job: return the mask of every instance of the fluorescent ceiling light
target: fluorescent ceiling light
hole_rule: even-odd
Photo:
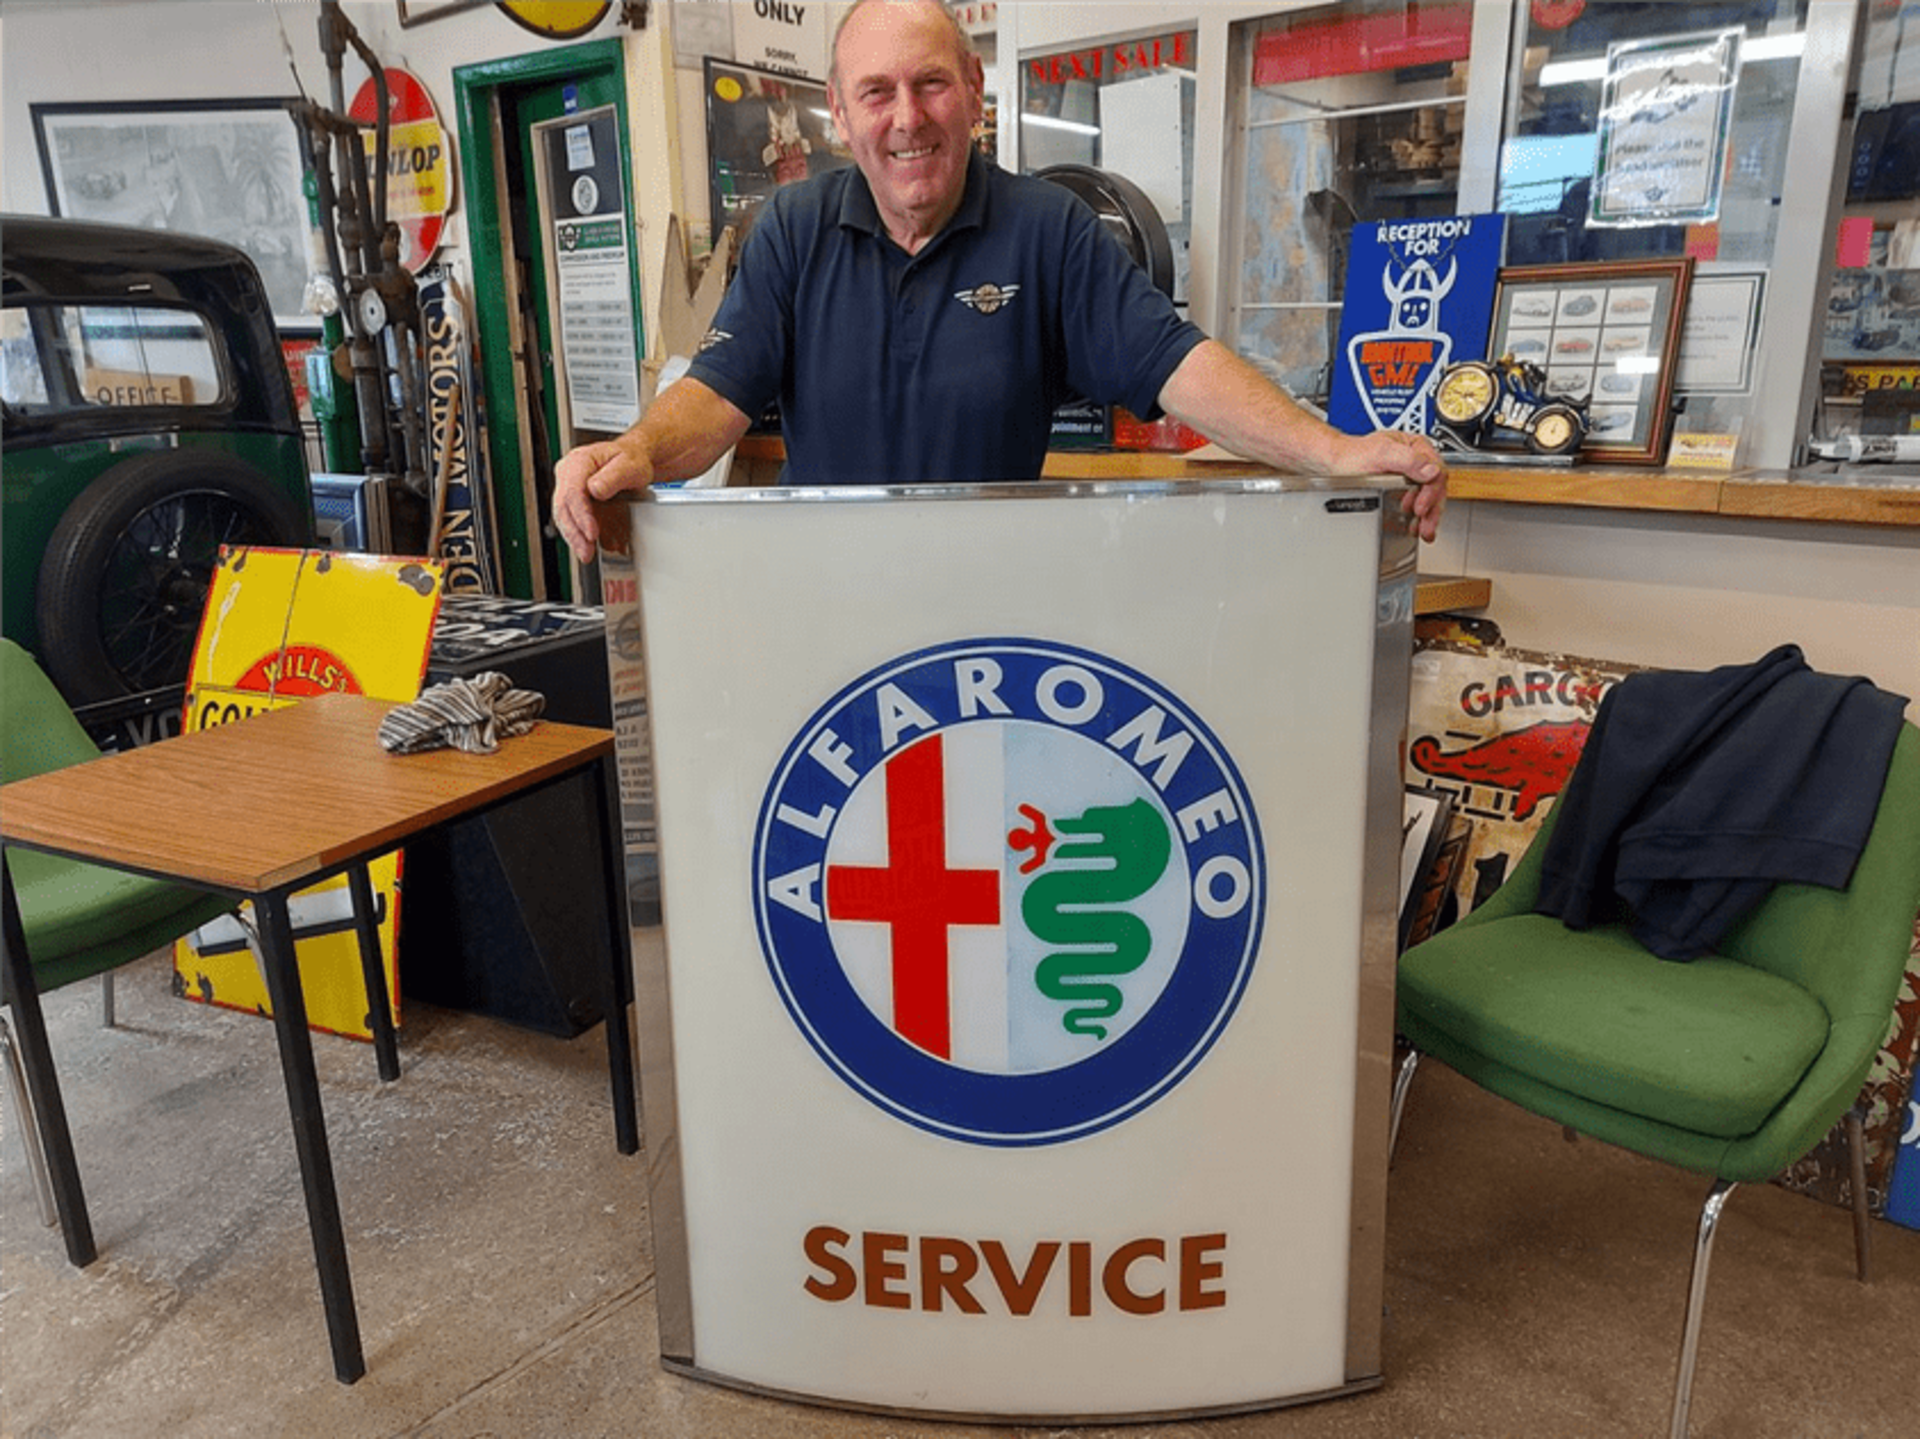
[[[1803,51],[1805,36],[1803,31],[1786,34],[1744,39],[1741,46],[1742,63],[1798,57]],[[1553,62],[1542,66],[1537,83],[1544,86],[1604,80],[1606,73],[1606,61],[1603,56],[1590,59]]]
[[[1056,129],[1087,136],[1096,136],[1102,132],[1099,126],[1064,120],[1042,115],[1022,113],[1020,117],[1022,122],[1042,128]]]

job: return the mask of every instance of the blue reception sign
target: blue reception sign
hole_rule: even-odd
[[[1430,394],[1440,372],[1453,361],[1485,358],[1504,242],[1505,216],[1476,215],[1355,225],[1352,236],[1338,351],[1334,357],[1329,409],[1331,423],[1350,434],[1390,428],[1424,434],[1430,431]]]

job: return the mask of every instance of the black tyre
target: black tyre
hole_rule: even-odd
[[[100,475],[71,503],[52,533],[37,579],[37,614],[43,664],[73,706],[182,683],[186,677],[206,595],[221,545],[304,545],[310,536],[310,519],[299,504],[247,463],[218,450],[172,450],[134,456]]]
[[[1585,436],[1585,425],[1577,411],[1565,404],[1548,404],[1538,410],[1528,431],[1528,445],[1535,453],[1554,456],[1570,454],[1579,448]]]

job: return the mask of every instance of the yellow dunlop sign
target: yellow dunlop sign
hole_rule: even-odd
[[[211,585],[190,671],[183,731],[202,730],[328,693],[366,694],[400,703],[416,699],[426,669],[442,588],[441,568],[421,561],[315,551],[249,548],[223,551]],[[344,875],[295,894],[289,904],[308,1015],[312,1028],[367,1039],[367,1003],[347,882]],[[176,990],[192,1000],[267,1014],[272,1011],[263,978],[239,923],[225,916],[175,943]],[[401,859],[397,851],[369,864],[384,971],[398,1024],[397,924]]]
[[[386,194],[388,215],[400,228],[403,243],[400,263],[411,272],[417,274],[438,249],[444,222],[452,204],[453,174],[450,142],[424,85],[408,71],[386,66],[382,72],[388,92],[387,177]],[[350,117],[371,124],[378,117],[378,92],[371,78],[362,84],[348,109]],[[362,136],[370,162],[376,159],[377,132],[370,128]]]

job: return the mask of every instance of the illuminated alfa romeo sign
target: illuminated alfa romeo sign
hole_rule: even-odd
[[[756,831],[753,877],[757,926],[773,979],[796,1023],[825,1061],[863,1096],[904,1121],[959,1140],[990,1145],[1044,1145],[1094,1133],[1141,1111],[1182,1081],[1226,1028],[1257,954],[1267,881],[1257,820],[1233,761],[1198,716],[1165,687],[1111,659],[1055,642],[1019,638],[963,641],[905,655],[863,676],[822,705],[789,745],[766,791]]]

